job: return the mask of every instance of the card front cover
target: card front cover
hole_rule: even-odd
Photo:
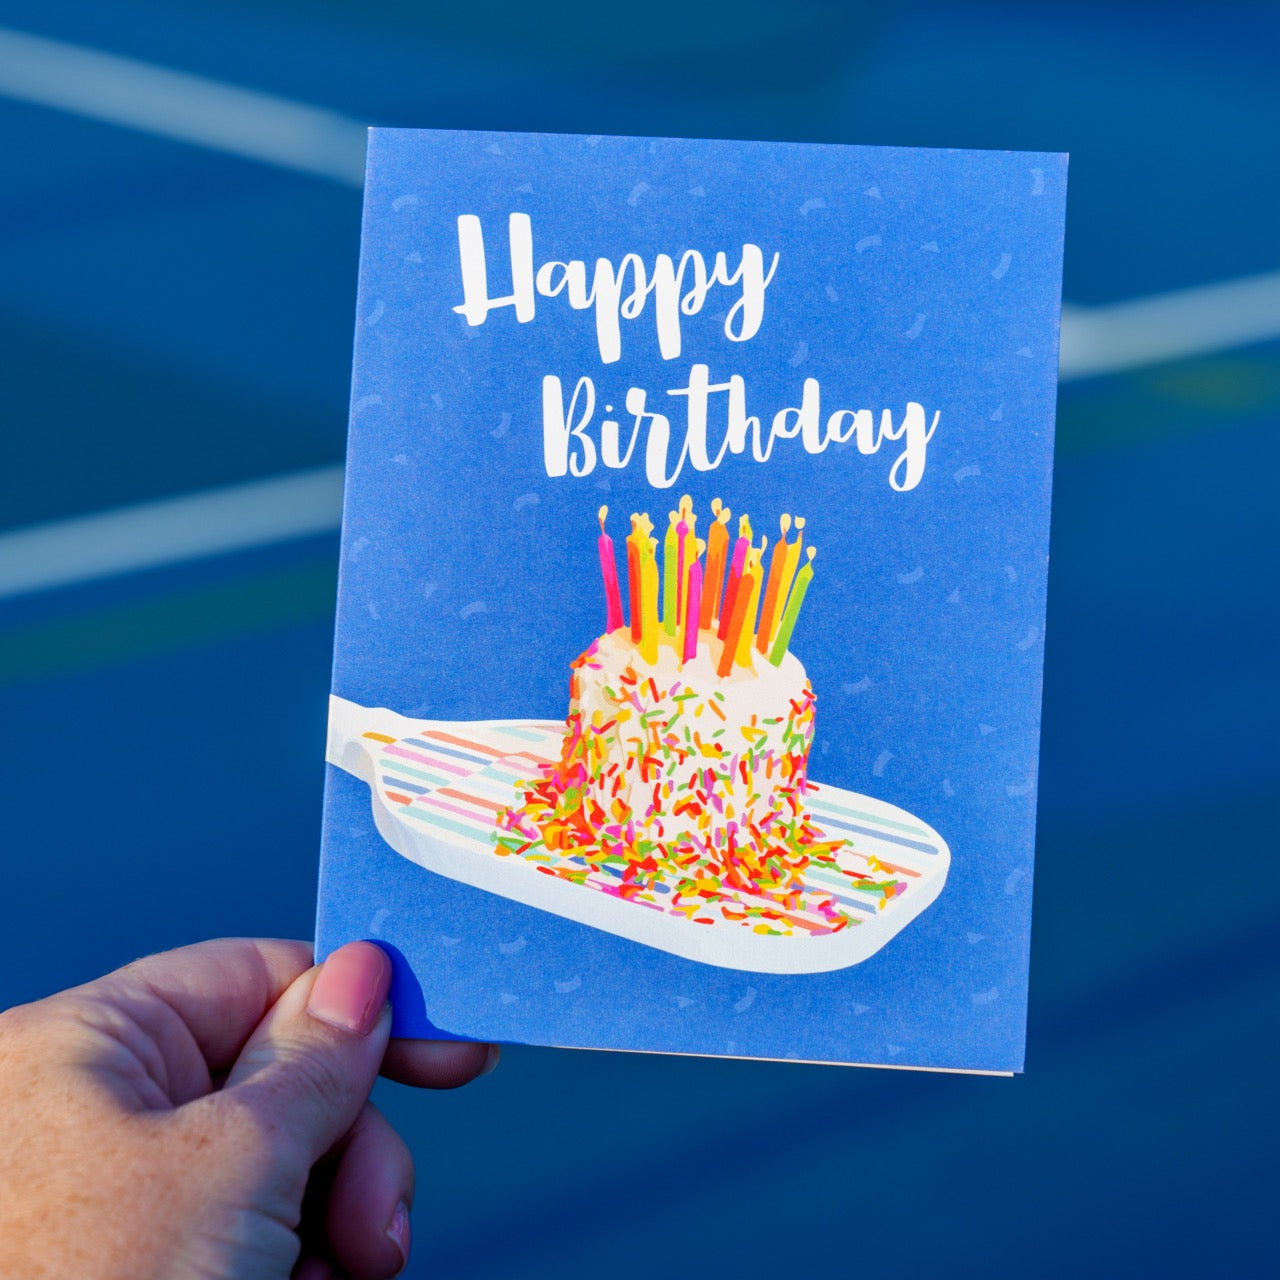
[[[1023,1064],[1066,160],[1055,154],[374,129],[368,158],[316,946],[321,956],[354,937],[379,940],[394,958],[395,1035],[1003,1072]]]

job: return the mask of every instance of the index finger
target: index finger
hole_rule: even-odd
[[[498,1063],[499,1046],[481,1042],[410,1039],[394,1039],[389,1042],[380,1073],[388,1079],[417,1087],[449,1089],[465,1084],[479,1075],[491,1072]]]

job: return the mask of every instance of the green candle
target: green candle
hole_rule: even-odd
[[[788,648],[809,583],[813,577],[812,563],[817,549],[811,546],[807,552],[808,559],[797,575],[785,607],[774,644],[769,656],[770,663],[776,667],[780,666]]]
[[[678,512],[670,512],[669,526],[664,542],[663,587],[663,629],[669,635],[674,637],[677,632],[677,607],[679,580],[679,564],[680,538],[677,530]]]

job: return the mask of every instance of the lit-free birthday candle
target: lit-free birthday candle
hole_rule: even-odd
[[[678,512],[669,512],[669,523],[663,547],[663,575],[662,588],[663,594],[662,617],[663,628],[669,636],[676,636],[678,624],[679,570],[678,564],[682,540],[677,530]]]
[[[681,522],[685,527],[682,545],[683,549],[679,607],[683,624],[683,611],[687,606],[688,580],[693,563],[700,555],[696,533],[697,516],[693,509],[693,500],[688,494],[681,498],[679,506]]]
[[[775,545],[771,560],[759,623],[756,644],[760,654],[767,654],[778,607],[778,594],[787,553],[786,537],[791,525],[790,514],[783,514],[780,521],[781,538]]]
[[[608,511],[607,505],[601,505],[598,516],[601,531],[598,546],[606,598],[606,632],[610,633],[622,627],[624,623],[613,541],[604,530]]]
[[[816,554],[816,548],[810,547],[807,552],[807,561],[796,577],[794,586],[789,596],[772,650],[769,655],[770,664],[780,666],[788,648],[804,598],[813,575],[812,562]]]
[[[751,652],[757,609],[759,603],[763,578],[763,559],[767,544],[767,538],[762,537],[761,547],[750,550],[742,584],[739,589],[740,594],[746,592],[747,598],[743,623],[734,660],[737,665],[751,666]],[[749,580],[750,587],[745,586]]]
[[[688,538],[689,528],[684,507],[684,499],[682,499],[679,512],[680,518],[676,526],[676,532],[678,543],[677,557],[676,598],[675,619],[678,631],[680,628],[686,603],[686,577],[688,562]]]
[[[641,593],[640,518],[637,513],[632,513],[631,518],[632,531],[626,540],[629,592],[629,599],[631,610],[631,639],[634,644],[639,645],[642,635],[642,600]]]
[[[707,560],[699,624],[702,629],[707,630],[718,620],[728,545],[727,523],[731,513],[717,497],[711,505],[715,518],[708,533],[707,546]]]
[[[753,553],[747,561],[743,572],[738,581],[730,615],[728,600],[726,596],[725,616],[729,619],[725,640],[716,673],[723,678],[731,673],[746,625],[748,601],[758,588],[758,574],[751,571],[758,568],[758,557]]]
[[[646,662],[653,663],[657,662],[660,626],[658,612],[659,575],[656,560],[656,539],[646,536],[640,554],[640,581],[642,608],[642,623],[640,645],[641,656]],[[649,523],[645,517],[645,527]]]
[[[684,628],[682,662],[688,662],[697,657],[700,609],[702,596],[703,574],[701,557],[704,545],[700,540],[696,544],[697,555],[689,571],[687,596],[684,614]]]
[[[765,645],[761,647],[761,653],[770,653],[771,647],[779,629],[781,617],[798,565],[803,544],[803,532],[806,522],[804,517],[797,517],[794,522],[797,533],[795,540],[787,545],[770,630]]]
[[[727,636],[736,602],[740,579],[743,571],[746,558],[751,546],[752,532],[748,516],[744,514],[739,521],[739,536],[735,546],[724,600],[720,614],[720,622],[717,632],[718,637],[724,641]]]

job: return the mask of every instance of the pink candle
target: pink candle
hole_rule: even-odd
[[[607,506],[602,506],[599,511],[599,519],[601,532],[598,544],[599,555],[605,590],[607,611],[606,626],[606,634],[624,626],[619,584],[612,539],[605,533],[605,521],[608,510]]]
[[[697,654],[703,573],[701,559],[695,559],[690,569],[687,600],[684,613],[685,625],[682,660],[686,662],[695,658]]]

